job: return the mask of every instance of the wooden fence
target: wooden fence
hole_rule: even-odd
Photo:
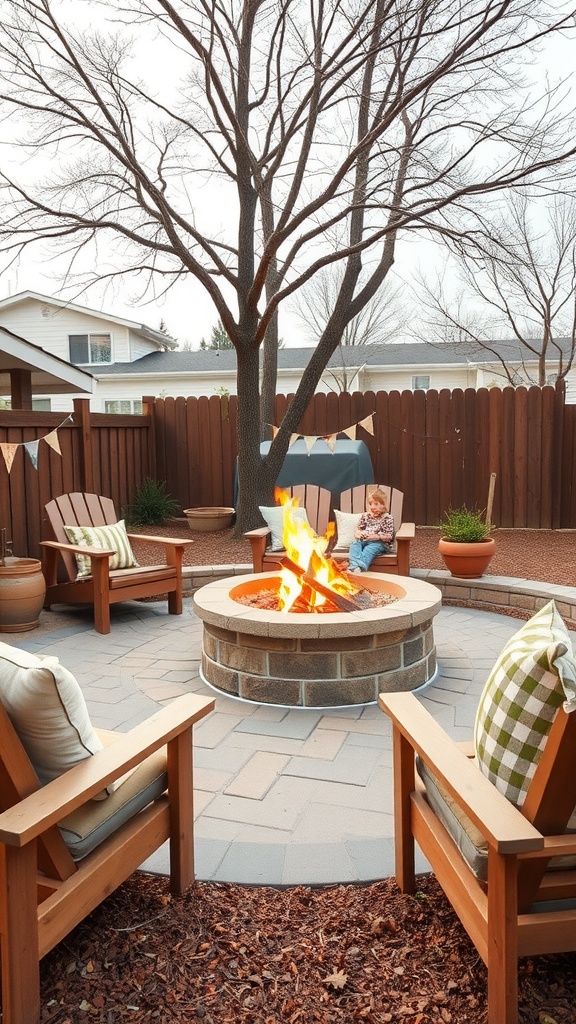
[[[436,525],[447,506],[486,507],[491,472],[497,473],[493,520],[500,527],[576,528],[576,406],[565,406],[563,391],[547,387],[389,393],[316,394],[298,430],[307,435],[328,435],[347,427],[374,413],[374,435],[360,428],[357,436],[368,445],[377,481],[394,484],[405,492],[405,517],[421,525]],[[233,504],[236,439],[236,398],[212,398],[158,399],[153,403],[156,428],[156,456],[158,476],[185,507]],[[277,396],[275,422],[280,423],[291,396]]]
[[[486,506],[490,473],[498,474],[492,518],[499,527],[560,528],[576,529],[576,406],[565,405],[562,390],[533,388],[316,395],[299,427],[301,433],[316,435],[332,434],[373,414],[374,435],[360,428],[357,436],[368,445],[377,480],[394,484],[405,492],[405,517],[421,525],[435,525],[448,505]],[[147,475],[166,482],[167,491],[184,507],[232,505],[236,454],[237,397],[145,398],[143,416],[90,415],[88,400],[74,401],[73,420],[61,426],[65,413],[0,412],[0,442],[19,444],[42,438],[57,427],[61,455],[41,441],[36,469],[22,446],[17,450],[10,474],[0,458],[0,527],[5,527],[16,554],[38,557],[40,539],[44,539],[43,507],[50,498],[72,490],[88,490],[111,496],[119,511]],[[291,396],[277,396],[275,421],[279,424]]]
[[[45,523],[44,506],[53,497],[73,491],[91,491],[112,497],[118,509],[128,500],[145,477],[156,474],[153,442],[153,420],[150,414],[139,416],[90,414],[88,400],[74,400],[71,420],[64,422],[66,414],[23,411],[0,411],[0,443],[18,444],[10,474],[6,469],[4,460],[0,458],[0,528],[5,527],[14,553],[20,556],[40,557],[39,541],[49,537]],[[39,439],[37,468],[32,464],[23,444]],[[60,454],[42,439],[56,429]]]

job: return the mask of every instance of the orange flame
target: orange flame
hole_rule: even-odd
[[[284,507],[283,524],[283,542],[288,558],[296,564],[306,573],[324,585],[341,594],[353,594],[359,592],[348,580],[341,576],[334,562],[325,554],[335,531],[335,524],[330,522],[325,534],[320,538],[306,521],[305,510],[300,510],[298,500],[289,496],[285,491],[275,488],[275,501]],[[282,568],[280,574],[279,603],[281,611],[289,611],[304,592],[304,583],[289,569]],[[306,596],[310,611],[316,610],[326,603],[327,598],[306,586]]]

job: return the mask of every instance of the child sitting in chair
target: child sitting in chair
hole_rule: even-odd
[[[395,535],[395,527],[393,516],[389,513],[386,495],[381,489],[377,488],[368,496],[368,509],[361,516],[354,534],[355,539],[350,546],[348,571],[352,573],[360,573],[368,570],[371,563],[378,555],[389,552]]]

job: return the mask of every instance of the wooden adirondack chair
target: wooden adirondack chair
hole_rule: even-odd
[[[175,700],[129,733],[42,787],[2,703],[0,706],[0,955],[2,971],[2,1024],[37,1024],[40,1020],[39,960],[168,839],[171,866],[170,885],[173,893],[181,893],[194,881],[193,838],[192,726],[214,708],[214,700],[189,694]],[[73,811],[81,824],[83,813],[93,814],[94,803],[89,801],[113,780],[139,764],[146,771],[145,759],[167,745],[167,778],[161,775],[154,800],[146,789],[146,803],[81,860],[74,861],[57,825]],[[114,796],[122,794],[125,786],[138,790],[138,771]],[[105,743],[119,734],[102,735]]]
[[[403,893],[415,892],[414,840],[420,846],[439,882],[488,969],[488,1024],[518,1024],[517,958],[576,950],[576,835],[563,832],[576,804],[576,711],[569,714],[559,707],[521,811],[511,804],[477,768],[467,747],[455,744],[411,693],[380,694],[379,705],[393,721],[396,878]],[[415,752],[457,809],[478,830],[487,850],[487,882],[480,881],[467,862],[451,834],[426,797],[426,789],[415,770]],[[572,859],[547,871],[551,858],[567,856]]]
[[[394,519],[396,530],[394,550],[390,553],[377,556],[370,566],[370,571],[397,574],[406,576],[410,575],[410,544],[415,536],[415,524],[403,522],[402,516],[403,500],[403,492],[384,484],[372,484],[358,486],[341,493],[339,503],[339,512],[358,514],[366,510],[368,496],[378,486],[388,497],[389,509]],[[337,535],[333,553],[335,557],[342,556],[348,549],[348,545],[341,546]]]
[[[54,539],[41,542],[45,549],[44,572],[46,583],[45,609],[56,603],[89,603],[94,605],[94,622],[96,631],[105,634],[110,633],[110,604],[167,593],[169,614],[182,614],[182,563],[184,546],[193,543],[192,539],[174,539],[129,533],[130,540],[143,540],[163,547],[165,562],[159,565],[113,570],[108,568],[113,551],[71,545],[64,530],[64,525],[89,527],[110,525],[118,522],[118,516],[111,499],[93,494],[75,492],[54,499],[44,507]],[[76,553],[90,555],[92,575],[88,578],[77,579]],[[59,567],[64,569],[65,578],[58,579]]]
[[[298,499],[300,507],[305,508],[309,524],[320,537],[326,532],[330,518],[331,492],[315,485],[307,484],[283,488],[290,496]],[[284,550],[270,550],[268,546],[271,536],[271,530],[265,526],[245,533],[244,536],[250,540],[254,573],[268,572],[277,569],[279,563],[286,553]]]

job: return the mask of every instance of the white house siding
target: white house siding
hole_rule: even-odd
[[[0,324],[32,343],[69,362],[68,336],[74,334],[110,334],[112,344],[112,362],[129,362],[149,353],[157,351],[158,346],[151,341],[136,336],[128,327],[106,318],[92,315],[32,298],[28,298],[5,309],[0,309]]]
[[[129,346],[127,355],[121,359],[117,358],[116,361],[121,361],[130,362],[138,359],[154,351],[157,351],[157,347],[151,342],[137,335],[131,329],[129,332]]]
[[[412,379],[416,376],[428,376],[430,380],[429,386],[430,390],[454,389],[459,388],[476,387],[476,374],[465,367],[454,367],[428,366],[425,365],[401,368],[392,368],[382,371],[365,369],[360,375],[361,391],[374,390],[395,391],[412,390]]]
[[[99,318],[32,299],[27,299],[12,307],[0,311],[0,324],[13,332],[64,360],[69,361],[69,351],[68,336],[74,334],[111,334],[113,361],[129,361],[128,329],[103,318]],[[154,351],[153,346],[147,351]]]

